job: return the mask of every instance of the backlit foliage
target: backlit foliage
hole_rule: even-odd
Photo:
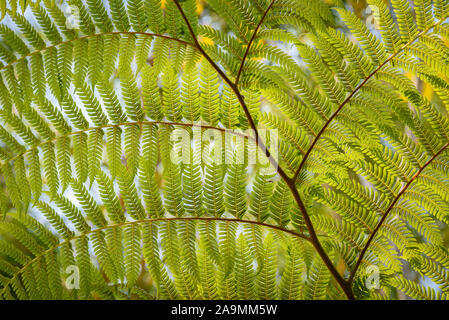
[[[449,2],[445,0],[415,0],[413,6],[406,0],[368,0],[366,5],[372,9],[374,26],[343,0],[127,0],[73,0],[32,2],[1,0],[0,49],[0,214],[0,299],[396,299],[405,295],[418,299],[446,299],[449,292],[449,257],[446,234],[449,217],[449,121]],[[245,129],[276,129],[279,135],[278,156],[274,157],[273,141],[260,142],[258,151],[277,169],[269,173],[264,164],[249,162],[257,148],[248,149],[242,163],[212,162],[218,159],[235,159],[255,138]],[[178,127],[193,135],[233,130],[237,143],[204,161],[204,150],[211,150],[221,139],[194,139],[182,147],[170,137]],[[173,163],[171,155],[183,147],[189,151],[189,163]],[[79,288],[72,288],[73,267],[79,271]],[[75,24],[67,24],[67,8],[76,13]],[[266,143],[271,153],[263,151]]]

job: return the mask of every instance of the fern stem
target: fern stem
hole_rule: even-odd
[[[263,143],[259,138],[259,134],[257,128],[241,93],[236,84],[230,80],[228,76],[225,74],[205,51],[201,46],[190,23],[187,18],[178,1],[179,0],[173,0],[181,14],[183,19],[187,26],[192,37],[196,47],[200,52],[203,56],[211,65],[225,82],[227,83],[232,90],[236,96],[243,110],[251,128],[255,134],[255,139],[257,146],[262,149],[272,165],[279,170],[284,171],[278,165],[277,161],[273,158],[269,151]],[[285,177],[289,177],[284,173]]]
[[[258,24],[255,29],[249,42],[247,46],[238,71],[235,81],[235,84],[237,87],[242,73],[245,62],[250,50],[252,44],[267,14],[274,4],[276,0],[272,0],[268,7],[264,12]]]
[[[374,230],[371,234],[362,250],[348,281],[352,286],[352,283],[364,257],[370,245],[386,219],[388,215],[395,206],[397,202],[400,198],[407,190],[410,186],[421,174],[433,161],[449,147],[449,141],[423,165],[401,190],[398,194],[393,200],[385,212],[377,225]]]
[[[305,240],[310,241],[310,238],[305,235],[277,226],[255,221],[233,218],[207,217],[166,217],[164,218],[160,218],[144,219],[124,222],[119,224],[108,225],[74,236],[59,243],[48,249],[41,252],[28,262],[14,274],[4,286],[2,291],[0,291],[0,297],[4,294],[10,283],[13,281],[23,272],[36,261],[48,253],[72,241],[103,230],[144,223],[148,223],[170,221],[211,221],[234,222],[246,224],[253,224],[277,230],[284,232]]]
[[[300,209],[307,228],[309,232],[311,242],[317,252],[331,273],[332,275],[344,292],[349,300],[354,300],[355,298],[350,285],[342,276],[338,271],[332,262],[322,246],[315,231],[312,223],[306,209],[304,204],[296,188],[296,184],[294,180],[287,177],[287,180],[284,179],[289,187]]]
[[[257,146],[263,150],[266,156],[281,177],[289,187],[300,210],[306,225],[308,231],[310,235],[310,239],[312,244],[329,270],[348,298],[348,299],[353,300],[354,296],[351,288],[339,273],[328,256],[321,244],[316,234],[315,230],[302,200],[296,188],[295,180],[289,177],[283,169],[278,164],[264,144],[259,138],[259,134],[256,126],[243,97],[236,83],[232,82],[229,78],[217,65],[201,46],[178,0],[173,0],[183,18],[183,19],[187,26],[197,48],[204,57],[214,68],[217,72],[233,91],[237,97],[240,104],[251,127],[255,134],[255,139]]]
[[[164,35],[153,33],[138,32],[128,31],[115,31],[111,32],[108,32],[93,34],[71,39],[54,44],[39,50],[34,51],[22,56],[19,58],[1,67],[0,66],[0,71],[6,69],[12,65],[20,62],[31,56],[32,56],[58,46],[80,40],[87,39],[95,37],[99,37],[107,35],[119,35],[123,34],[132,35],[143,35],[151,37],[157,37],[175,41],[195,48],[196,46],[189,42],[179,39]]]
[[[39,148],[46,144],[60,140],[68,137],[74,135],[84,132],[93,131],[107,128],[124,126],[129,125],[129,126],[136,125],[141,125],[139,126],[150,124],[170,125],[177,126],[194,127],[198,127],[207,129],[211,129],[227,133],[230,133],[242,137],[246,139],[253,139],[252,137],[232,130],[206,125],[190,123],[186,123],[163,121],[137,121],[135,122],[127,122],[116,124],[109,124],[101,126],[95,127],[91,127],[81,130],[72,132],[62,135],[56,137],[50,140],[47,140],[35,145],[21,153],[16,155],[10,159],[1,161],[1,163],[4,163],[16,160],[16,159],[32,150]]]
[[[301,161],[300,164],[293,177],[294,182],[303,168],[306,162],[314,147],[332,121],[333,121],[343,108],[355,95],[370,79],[401,52],[411,45],[422,36],[446,20],[442,19],[435,23],[425,30],[421,31],[417,36],[405,44],[395,52],[392,54],[381,64],[373,71],[351,92],[339,106],[336,110],[328,119],[324,125],[315,137],[313,141]]]

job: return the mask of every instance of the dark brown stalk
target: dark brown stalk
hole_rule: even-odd
[[[326,253],[317,236],[304,204],[296,188],[295,183],[278,164],[264,144],[259,138],[259,133],[242,95],[236,84],[231,81],[228,77],[218,66],[204,50],[201,46],[181,6],[177,0],[173,0],[189,30],[191,36],[197,48],[204,57],[230,87],[237,97],[251,128],[255,133],[255,138],[258,145],[265,153],[270,162],[284,181],[285,181],[291,191],[300,210],[310,236],[310,240],[312,244],[329,270],[348,298],[349,299],[353,300],[354,298],[351,288],[341,275],[339,273]]]

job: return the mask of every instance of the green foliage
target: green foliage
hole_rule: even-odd
[[[375,18],[370,23],[340,1],[302,0],[197,1],[121,0],[64,0],[62,4],[46,0],[34,3],[1,0],[0,47],[0,224],[0,299],[362,299],[399,298],[399,292],[416,299],[446,299],[449,292],[447,234],[449,219],[449,114],[449,7],[446,1],[415,0],[413,8],[407,0],[367,0]],[[61,5],[76,7],[79,15],[76,28],[67,24]],[[215,23],[201,24],[206,13]],[[277,135],[266,137],[263,133],[276,131]]]

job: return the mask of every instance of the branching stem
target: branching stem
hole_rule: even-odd
[[[421,174],[433,161],[449,147],[449,141],[423,165],[416,173],[406,184],[396,196],[390,204],[377,225],[371,234],[363,248],[359,256],[355,266],[350,276],[349,281],[351,285],[365,255],[370,245],[391,211],[395,206],[397,202],[400,198],[407,190],[411,185]]]
[[[417,36],[404,45],[391,55],[362,81],[345,99],[338,107],[334,113],[330,116],[324,125],[315,137],[302,159],[298,168],[293,177],[294,182],[303,168],[308,158],[314,147],[332,121],[333,121],[343,108],[355,95],[371,78],[400,53],[407,48],[422,36],[446,20],[442,19],[435,23],[431,26],[425,30],[421,31]]]
[[[298,205],[310,236],[310,241],[313,246],[329,270],[348,298],[352,300],[354,296],[351,288],[338,271],[328,256],[321,244],[318,238],[305,206],[296,188],[295,180],[289,177],[283,169],[278,164],[268,149],[259,138],[259,134],[256,126],[237,84],[232,82],[229,78],[212,59],[201,46],[194,32],[192,27],[185,14],[178,0],[173,0],[182,16],[184,21],[197,48],[203,56],[206,59],[233,91],[236,96],[255,135],[255,139],[258,146],[264,151],[266,156],[278,173],[288,186],[292,193],[294,198]],[[269,11],[267,9],[262,18],[263,19]],[[253,34],[252,39],[255,39],[255,34]],[[263,23],[259,22],[258,26],[259,26]],[[273,1],[270,5],[270,9],[273,3]],[[255,33],[259,30],[256,28]],[[250,50],[247,47],[247,52]],[[252,43],[250,42],[248,46]]]
[[[250,223],[282,231],[306,240],[311,243],[334,278],[349,299],[355,299],[352,289],[352,283],[357,272],[370,245],[389,214],[401,197],[426,168],[445,150],[449,147],[449,142],[445,145],[425,163],[407,183],[395,197],[381,218],[376,227],[370,235],[358,258],[355,267],[346,281],[340,274],[327,254],[319,240],[304,203],[296,186],[297,177],[303,168],[315,146],[330,124],[350,101],[370,79],[401,52],[407,48],[423,35],[442,23],[444,19],[440,20],[419,34],[392,54],[363,80],[344,100],[337,108],[317,134],[301,160],[299,166],[291,178],[273,156],[260,138],[257,127],[239,88],[239,83],[244,70],[245,63],[249,55],[252,46],[265,19],[276,0],[272,0],[262,15],[247,45],[236,76],[234,81],[217,65],[202,47],[181,5],[177,0],[173,0],[179,11],[188,29],[194,43],[160,34],[140,32],[108,32],[88,35],[64,41],[29,53],[1,67],[0,71],[26,59],[31,56],[60,45],[79,40],[107,35],[124,34],[144,35],[152,37],[158,37],[179,42],[197,49],[219,75],[229,86],[236,96],[243,110],[250,127],[254,131],[256,143],[288,186],[300,210],[309,235],[302,234],[278,226],[250,220],[204,217],[165,218],[149,219],[139,221],[127,222],[122,225],[145,222],[179,220],[201,220],[230,221],[242,223]],[[227,132],[226,129],[203,125],[157,121],[142,121],[108,125],[94,128],[88,128],[75,132],[70,132],[31,147],[31,149],[77,133],[104,128],[125,125],[159,124],[187,126],[193,127],[198,126]],[[86,235],[82,234],[60,243],[54,248],[50,248],[34,258],[14,275],[10,282],[34,261],[59,246],[67,242]],[[29,151],[29,149],[6,161],[12,161]],[[117,227],[121,225],[110,225],[96,230]],[[253,138],[244,135],[247,138]]]

